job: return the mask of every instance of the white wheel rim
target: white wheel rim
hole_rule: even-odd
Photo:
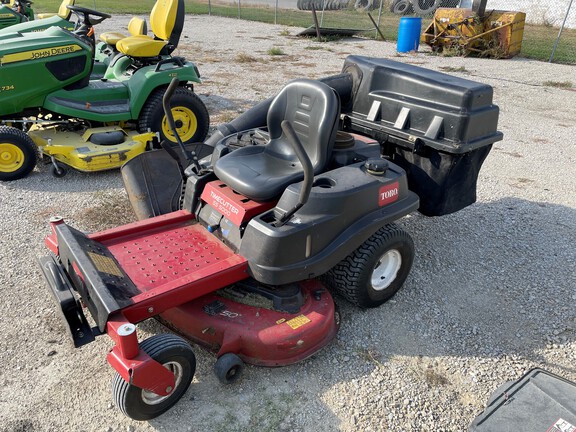
[[[402,257],[399,251],[393,249],[384,253],[379,259],[375,265],[372,273],[371,282],[373,288],[377,291],[381,291],[389,287],[396,278],[402,264]]]
[[[168,362],[162,365],[174,374],[175,378],[175,382],[174,387],[169,394],[165,396],[159,395],[151,391],[146,390],[142,389],[142,399],[146,404],[151,405],[155,405],[161,403],[171,396],[175,390],[179,385],[182,379],[183,373],[183,368],[179,363],[175,362]]]

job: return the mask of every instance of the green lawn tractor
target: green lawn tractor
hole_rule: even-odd
[[[199,72],[193,63],[171,54],[177,46],[184,22],[184,0],[158,1],[150,16],[153,36],[142,35],[127,37],[117,44],[118,55],[110,63],[101,79],[90,79],[93,68],[94,46],[90,37],[94,26],[110,15],[78,6],[67,6],[79,17],[78,29],[73,32],[59,27],[53,27],[41,32],[0,34],[0,181],[15,180],[26,176],[34,169],[41,154],[53,164],[52,171],[56,176],[65,175],[67,165],[84,172],[117,168],[130,159],[165,139],[176,143],[163,111],[162,100],[165,91],[172,78],[177,77],[181,84],[172,98],[171,108],[179,135],[185,143],[204,141],[208,130],[209,114],[201,99],[193,92],[193,84],[200,82]]]
[[[68,5],[74,5],[74,0],[63,0],[57,13],[51,13],[35,14],[31,6],[33,2],[26,0],[14,0],[4,3],[3,0],[0,9],[0,35],[10,32],[20,32],[41,31],[53,26],[57,26],[73,30],[75,25],[74,23],[70,21],[72,11],[67,8]]]

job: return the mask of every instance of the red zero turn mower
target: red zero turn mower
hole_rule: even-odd
[[[202,145],[209,155],[199,160],[189,145],[144,153],[127,163],[122,170],[126,189],[140,221],[87,236],[57,218],[51,219],[52,233],[45,242],[53,254],[40,259],[41,266],[77,347],[94,340],[95,335],[106,333],[116,342],[107,359],[117,373],[112,384],[115,403],[128,416],[139,421],[153,418],[171,408],[187,390],[195,371],[195,357],[187,340],[171,334],[157,335],[139,343],[135,324],[153,316],[181,335],[218,353],[214,372],[224,384],[237,380],[244,363],[281,367],[307,358],[330,342],[339,328],[339,317],[330,292],[335,292],[362,308],[380,306],[402,286],[411,268],[415,249],[409,235],[392,222],[419,208],[426,214],[439,215],[456,211],[474,202],[476,175],[492,143],[503,136],[495,130],[499,110],[491,102],[491,87],[386,60],[348,57],[342,74],[318,81],[305,79],[291,81],[280,93],[227,124]],[[86,306],[96,325],[91,329],[81,307]],[[171,125],[169,96],[165,98],[164,107]],[[478,115],[484,123],[480,127],[473,121]],[[175,89],[175,80],[166,95]]]

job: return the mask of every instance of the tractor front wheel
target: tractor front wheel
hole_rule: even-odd
[[[381,228],[352,253],[323,276],[324,284],[355,305],[362,308],[368,308],[377,307],[392,297],[401,287],[409,274],[414,258],[414,244],[409,234],[394,224],[388,224]]]
[[[13,127],[7,126],[0,126],[0,181],[7,181],[16,180],[27,176],[33,170],[37,163],[38,159],[38,151],[36,145],[28,135],[22,131]]]
[[[195,93],[188,89],[183,87],[178,87],[170,100],[170,104],[176,127],[177,132],[184,144],[190,143],[203,142],[207,135],[210,121],[208,112],[206,107],[202,101]],[[143,108],[139,120],[139,128],[140,132],[145,132],[149,130],[153,132],[159,132],[160,136],[160,141],[167,140],[176,144],[177,141],[169,126],[169,124],[164,112],[162,102],[166,88],[159,88],[152,92],[149,98]]]
[[[148,338],[140,344],[140,348],[144,351],[153,359],[161,364],[173,373],[175,378],[175,385],[170,394],[164,396],[158,395],[150,391],[132,385],[124,380],[120,374],[116,373],[112,385],[113,397],[118,408],[126,415],[135,420],[150,420],[162,414],[172,407],[184,394],[192,381],[196,367],[196,360],[190,345],[180,337],[169,334],[161,334]]]

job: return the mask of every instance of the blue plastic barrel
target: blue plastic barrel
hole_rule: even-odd
[[[417,51],[419,46],[420,37],[422,21],[422,17],[402,17],[399,22],[397,44],[397,52],[404,52]]]

